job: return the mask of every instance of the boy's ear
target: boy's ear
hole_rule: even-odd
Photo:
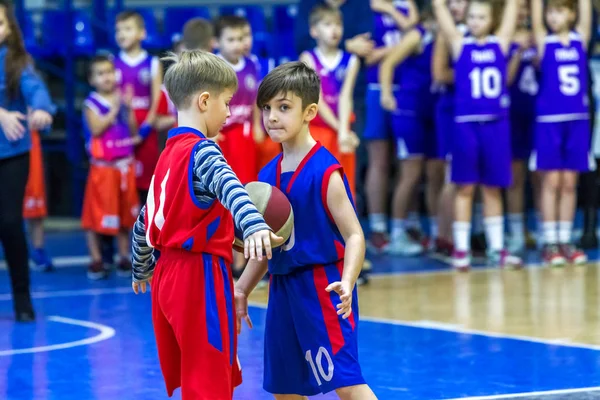
[[[315,103],[311,103],[313,104],[308,105],[305,110],[304,113],[304,118],[305,122],[310,122],[317,116],[318,112],[318,105]]]
[[[198,107],[201,112],[206,112],[208,109],[208,102],[210,97],[210,93],[208,92],[201,92],[197,99],[197,103]]]

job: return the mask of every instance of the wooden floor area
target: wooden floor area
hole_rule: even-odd
[[[519,271],[503,270],[491,268],[475,269],[468,273],[458,273],[451,270],[435,272],[375,275],[369,285],[359,288],[360,314],[365,317],[404,321],[426,321],[432,323],[449,324],[458,328],[488,332],[594,345],[600,345],[600,275],[597,263],[582,267],[549,268],[536,266]],[[266,302],[267,290],[258,290],[251,299],[258,302]]]

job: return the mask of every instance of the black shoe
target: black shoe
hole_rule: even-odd
[[[586,208],[584,211],[584,232],[580,240],[579,244],[582,249],[594,249],[598,247],[598,240],[596,232],[597,226],[597,212],[596,208]]]
[[[19,293],[14,295],[14,299],[15,319],[18,322],[33,322],[35,319],[35,315],[31,301],[30,293],[28,292],[26,293]]]
[[[369,275],[367,271],[365,270],[361,270],[361,271],[357,279],[357,280],[356,284],[359,286],[367,285],[369,282]]]

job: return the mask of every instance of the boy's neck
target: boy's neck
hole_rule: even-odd
[[[94,90],[101,96],[105,98],[110,98],[116,94],[116,89],[115,89],[111,91],[105,91],[97,90],[98,89]]]
[[[139,44],[134,46],[129,49],[122,49],[122,50],[127,56],[131,57],[135,57],[142,53],[143,51],[142,47]]]
[[[333,47],[317,42],[317,48],[320,52],[322,54],[325,56],[334,56],[338,54],[339,48],[337,47]]]
[[[222,57],[229,63],[233,65],[237,65],[240,62],[241,58],[239,57],[237,58],[226,55],[223,53],[221,53]]]
[[[177,126],[182,127],[188,127],[193,128],[203,133],[207,138],[207,125],[205,120],[203,116],[199,115],[197,113],[186,111],[178,111],[178,121]]]
[[[316,142],[310,134],[308,127],[308,124],[306,124],[299,133],[289,140],[282,143],[284,158],[296,161],[299,163],[304,157],[312,148],[316,143]]]

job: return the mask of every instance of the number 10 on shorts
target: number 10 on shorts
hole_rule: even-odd
[[[322,384],[322,379],[328,383],[333,378],[334,368],[333,362],[330,355],[327,350],[327,349],[321,346],[318,351],[314,360],[313,361],[311,350],[306,351],[305,358],[309,364],[317,382],[320,387]],[[327,363],[327,374],[323,366],[323,355]]]

